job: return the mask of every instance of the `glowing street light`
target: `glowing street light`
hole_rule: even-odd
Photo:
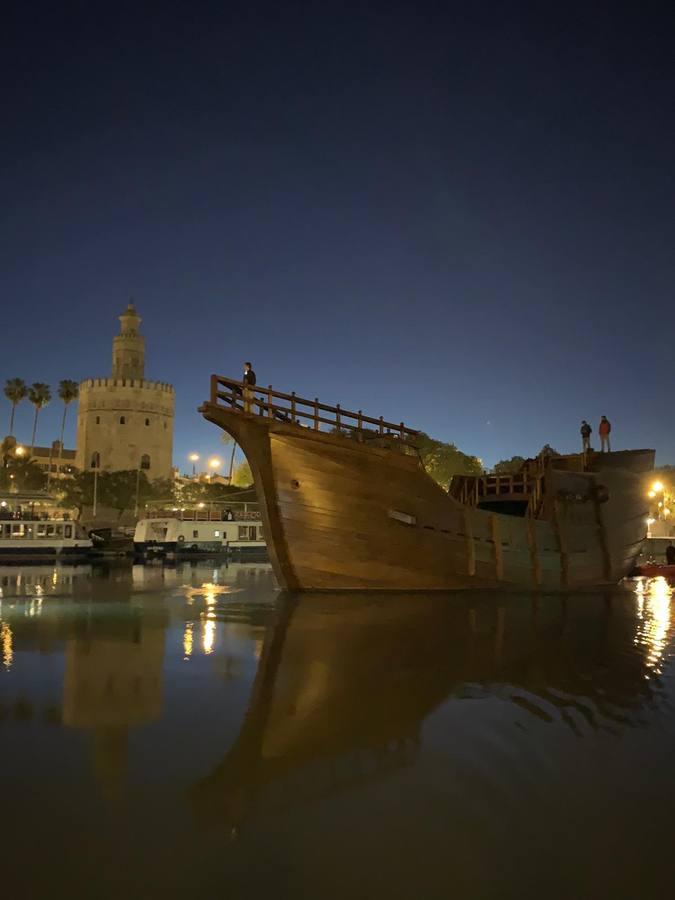
[[[656,493],[660,493],[664,490],[664,486],[663,483],[657,480],[652,485],[652,490]]]
[[[217,469],[221,467],[222,463],[220,459],[216,457],[212,457],[208,462],[209,467],[214,471],[214,475]]]
[[[192,463],[193,473],[193,477],[197,476],[196,475],[196,464],[200,457],[197,453],[194,452],[189,455],[189,459]]]
[[[20,446],[16,446],[15,451],[15,455],[20,457],[24,455],[26,453],[26,449],[22,446],[18,445]]]
[[[650,498],[654,498],[656,494],[654,490],[650,490],[648,493],[648,497]]]

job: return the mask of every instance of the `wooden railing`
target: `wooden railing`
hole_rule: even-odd
[[[146,516],[153,518],[174,518],[184,521],[197,521],[212,522],[233,521],[238,523],[243,522],[257,522],[261,520],[261,511],[251,510],[247,512],[232,510],[229,518],[227,510],[189,509],[177,509],[173,508],[155,509],[146,508]]]
[[[520,473],[508,475],[460,476],[453,478],[448,493],[459,502],[466,506],[477,507],[482,503],[494,501],[527,501],[526,515],[537,518],[541,512],[545,491],[545,478],[543,468],[535,465],[526,468]]]
[[[274,390],[271,385],[267,387],[257,386],[250,389],[252,411],[264,417],[317,430],[329,430],[354,434],[363,439],[387,435],[405,440],[416,437],[419,432],[405,426],[403,422],[393,423],[385,421],[383,417],[375,418],[364,415],[362,411],[354,412],[342,408],[339,404],[332,406],[322,403],[316,398],[312,400],[299,397],[293,392],[289,394]],[[245,386],[242,382],[212,374],[210,404],[227,406],[234,410],[244,412],[244,394]]]

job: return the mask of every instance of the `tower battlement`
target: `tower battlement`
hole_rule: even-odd
[[[172,385],[168,383],[143,379],[145,378],[125,378],[103,377],[86,379],[80,382],[80,392],[98,388],[131,388],[161,391],[172,394],[174,393],[174,389]]]

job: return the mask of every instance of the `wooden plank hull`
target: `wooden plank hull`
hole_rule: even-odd
[[[545,520],[522,518],[466,507],[452,498],[426,474],[418,459],[389,448],[370,446],[338,436],[206,404],[202,409],[204,416],[233,435],[247,456],[254,477],[271,558],[280,586],[292,590],[445,590],[475,588],[579,589],[615,583],[631,570],[646,532],[647,505],[640,476],[627,465],[611,465],[592,474],[562,471],[553,473],[551,517]],[[609,496],[605,503],[595,499],[601,486]]]

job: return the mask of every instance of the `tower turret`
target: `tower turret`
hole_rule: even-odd
[[[144,338],[139,332],[139,326],[142,321],[131,301],[124,312],[119,316],[120,326],[120,333],[113,338],[113,345],[112,378],[119,378],[144,379],[144,363],[145,345]]]

